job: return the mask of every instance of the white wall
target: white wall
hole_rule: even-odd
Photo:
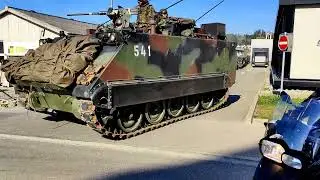
[[[269,48],[269,61],[271,62],[272,55],[273,45],[273,39],[252,39],[251,42],[251,52],[252,53],[252,49],[255,48]],[[250,55],[250,62],[252,62],[252,54],[251,54]]]
[[[43,37],[43,33],[41,33],[45,30],[41,27],[21,18],[16,16],[12,14],[8,14],[0,18],[0,38],[4,43],[5,48],[5,52],[8,53],[8,47],[11,46],[19,46],[23,47],[27,49],[33,49],[38,47],[39,45],[39,40],[42,38],[53,38],[58,36],[58,35],[54,33],[47,30],[46,29]],[[16,55],[20,55],[22,54],[18,54]]]
[[[8,14],[0,18],[0,40],[2,40],[4,44],[4,52],[5,59],[7,55],[18,56],[22,56],[26,53],[28,49],[36,49],[39,45],[39,40],[43,38],[51,38],[58,37],[58,34],[46,30],[43,37],[43,28],[28,21],[16,16],[12,14]],[[7,86],[9,85],[4,76],[4,72],[0,72],[0,84],[3,86]],[[8,49],[9,51],[10,45],[21,50],[18,52],[14,52],[13,54],[9,54]]]
[[[320,5],[309,5],[307,6],[297,7],[295,11],[295,18],[293,34],[293,43],[291,61],[290,74],[290,78],[295,79],[320,80],[320,75],[319,71],[320,63],[320,48],[319,44],[320,40],[320,35],[319,33],[320,29],[320,25],[318,22],[320,15]]]

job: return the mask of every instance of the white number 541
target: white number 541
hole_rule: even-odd
[[[134,55],[137,57],[141,55],[146,56],[147,54],[145,49],[143,45],[134,45]],[[151,48],[149,44],[148,47],[148,56],[151,56]]]

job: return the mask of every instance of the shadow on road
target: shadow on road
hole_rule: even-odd
[[[270,66],[267,67],[262,65],[257,65],[251,68],[256,69],[268,69]]]
[[[180,165],[172,165],[154,169],[146,169],[134,170],[127,172],[123,172],[113,175],[98,176],[98,177],[94,179],[106,180],[104,179],[113,180],[159,180],[181,180],[191,179],[198,180],[235,180],[248,180],[252,179],[260,156],[257,154],[254,158],[242,159],[242,160],[235,158],[234,159],[228,158],[218,158],[214,160],[210,160],[198,161]],[[234,153],[229,156],[236,156],[239,154],[247,154],[251,152],[258,152],[258,146],[243,151]]]
[[[65,121],[78,124],[81,125],[86,125],[86,123],[76,118],[73,114],[61,112],[56,113],[58,114],[46,113],[50,116],[48,116],[42,119],[49,121],[58,122]]]
[[[224,107],[227,107],[239,101],[241,97],[240,95],[230,95],[227,101],[228,102],[226,102]]]

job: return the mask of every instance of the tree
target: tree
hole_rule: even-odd
[[[227,39],[230,41],[236,42],[239,45],[250,45],[252,39],[263,39],[265,38],[267,33],[266,31],[262,29],[255,30],[253,34],[242,34],[244,35],[238,34],[227,34]]]
[[[227,34],[227,39],[230,41],[238,43],[238,39],[237,35],[233,34]]]
[[[244,37],[244,45],[248,45],[251,44],[251,40],[253,37],[253,35],[245,34]]]
[[[255,39],[259,39],[267,37],[266,36],[266,32],[262,29],[258,29],[260,30],[256,30],[253,34],[253,38]]]

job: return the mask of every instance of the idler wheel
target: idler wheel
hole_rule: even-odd
[[[143,113],[137,108],[130,107],[126,108],[119,109],[117,116],[117,124],[119,128],[123,131],[127,133],[130,133],[136,131],[140,126],[143,120]]]
[[[214,98],[212,94],[208,93],[206,94],[204,94],[201,98],[201,102],[200,100],[201,106],[202,108],[206,110],[210,109],[213,105],[214,103]]]
[[[198,96],[189,96],[187,97],[186,98],[185,103],[186,109],[188,113],[193,113],[197,112],[200,106],[200,103],[197,97]]]
[[[161,102],[157,102],[147,103],[145,107],[145,116],[148,122],[153,125],[160,123],[164,118],[165,116],[166,110],[164,101],[159,101]]]
[[[183,112],[184,108],[184,103],[182,98],[175,98],[177,99],[172,99],[168,100],[168,104],[167,111],[170,116],[175,118],[180,116]]]

